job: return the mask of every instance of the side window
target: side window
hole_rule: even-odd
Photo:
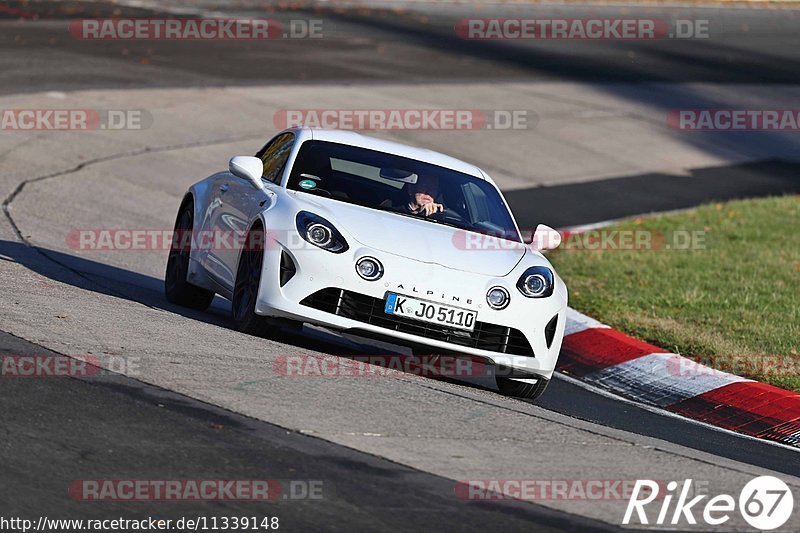
[[[279,183],[284,167],[289,156],[294,142],[294,135],[291,133],[285,133],[275,138],[263,148],[256,156],[262,160],[263,164],[263,169],[262,178],[270,181],[274,183]]]

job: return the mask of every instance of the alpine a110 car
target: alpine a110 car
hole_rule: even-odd
[[[538,398],[553,375],[563,338],[567,305],[567,288],[540,250],[557,247],[561,238],[550,228],[540,224],[534,235],[535,244],[526,244],[502,194],[488,175],[476,166],[439,153],[345,131],[295,128],[280,132],[254,156],[233,156],[228,169],[191,185],[180,204],[166,270],[165,288],[168,301],[197,309],[207,309],[216,293],[231,301],[233,319],[239,331],[268,337],[277,322],[299,324],[306,323],[370,338],[386,340],[428,353],[454,354],[482,362],[494,369],[499,390],[508,395]]]

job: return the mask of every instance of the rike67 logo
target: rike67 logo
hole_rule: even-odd
[[[667,526],[671,528],[698,524],[698,517],[705,525],[716,526],[723,525],[731,519],[731,515],[737,511],[751,527],[761,530],[773,530],[785,524],[792,514],[793,506],[793,495],[787,484],[774,476],[760,476],[749,481],[743,488],[738,497],[738,503],[732,495],[722,494],[707,499],[707,494],[696,495],[690,499],[692,492],[692,479],[684,480],[681,486],[676,480],[666,484],[666,494],[658,494],[664,485],[651,480],[637,480],[630,498],[622,521],[622,525],[644,525]],[[650,503],[655,504],[646,510]]]

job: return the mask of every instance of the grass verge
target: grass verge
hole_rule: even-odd
[[[705,205],[688,212],[637,218],[620,222],[593,233],[568,236],[560,248],[548,256],[570,289],[570,306],[631,335],[671,351],[695,358],[715,368],[800,392],[800,196],[785,196]]]

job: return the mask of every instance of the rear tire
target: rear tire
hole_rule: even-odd
[[[266,337],[273,333],[273,325],[268,318],[255,313],[255,307],[257,300],[260,286],[264,255],[264,234],[263,227],[256,225],[249,231],[240,255],[232,299],[232,316],[237,329],[241,332],[260,337]]]
[[[546,390],[549,380],[540,377],[535,383],[527,383],[518,381],[508,378],[497,377],[497,384],[501,394],[508,396],[533,400],[538,399]]]
[[[193,226],[193,205],[191,201],[184,203],[179,211],[175,225],[175,237],[169,252],[165,276],[165,294],[168,301],[175,304],[202,311],[208,308],[214,297],[215,293],[191,284],[187,280],[191,249]]]

